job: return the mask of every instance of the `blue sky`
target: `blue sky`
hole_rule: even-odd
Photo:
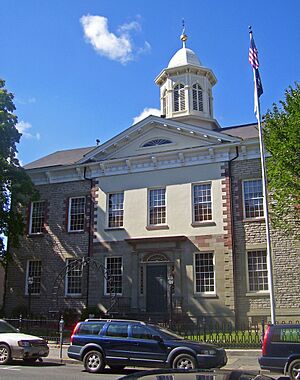
[[[254,122],[253,103],[253,84],[252,71],[248,61],[249,38],[248,26],[252,25],[255,41],[259,51],[260,69],[264,92],[261,98],[262,113],[284,97],[284,90],[299,79],[300,67],[300,29],[299,24],[300,2],[293,0],[255,0],[249,1],[217,0],[165,1],[108,0],[0,0],[1,27],[0,32],[0,77],[6,80],[6,88],[15,94],[16,113],[18,117],[23,136],[18,147],[20,160],[24,164],[55,151],[94,145],[97,138],[104,142],[131,125],[134,119],[147,108],[159,108],[159,90],[153,81],[181,45],[179,38],[182,28],[181,24],[184,17],[188,37],[187,46],[196,52],[203,65],[212,69],[218,80],[213,92],[215,117],[223,127]]]

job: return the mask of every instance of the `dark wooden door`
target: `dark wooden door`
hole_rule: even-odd
[[[164,263],[159,265],[147,265],[147,287],[146,289],[147,293],[147,312],[159,313],[163,313],[167,312],[167,267]]]

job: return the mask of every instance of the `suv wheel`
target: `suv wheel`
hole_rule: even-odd
[[[293,380],[300,379],[300,359],[295,359],[297,360],[292,361],[290,365],[289,366],[288,370],[288,374],[291,380]]]
[[[8,346],[2,342],[0,345],[0,365],[4,365],[10,362],[11,358],[11,354],[9,346]]]
[[[92,373],[97,373],[102,372],[105,366],[103,355],[98,351],[94,350],[95,351],[90,351],[86,353],[83,360],[85,369],[89,372]]]
[[[173,362],[173,368],[180,369],[184,369],[188,370],[195,369],[196,367],[196,361],[194,357],[188,354],[181,354],[177,356],[176,356]]]

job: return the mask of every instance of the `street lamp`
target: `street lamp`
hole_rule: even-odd
[[[27,280],[28,288],[28,314],[30,317],[31,311],[31,297],[32,287],[34,280],[34,279],[31,275],[30,278],[29,276]]]
[[[173,302],[173,294],[174,278],[172,274],[171,273],[168,277],[169,293],[170,308],[169,309],[169,328],[172,328],[172,320]]]

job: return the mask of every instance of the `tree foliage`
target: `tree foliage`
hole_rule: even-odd
[[[8,236],[10,247],[18,246],[19,240],[19,235],[23,233],[24,226],[23,217],[21,210],[28,202],[30,198],[36,194],[30,178],[21,166],[17,157],[17,151],[16,144],[19,143],[21,136],[16,127],[17,121],[17,116],[13,113],[15,110],[15,106],[13,102],[14,95],[5,89],[5,81],[0,78],[0,256],[6,255],[4,240],[4,236]]]
[[[271,155],[267,160],[267,174],[269,191],[272,193],[271,212],[273,222],[278,225],[288,227],[299,228],[300,216],[300,86],[297,82],[294,88],[290,86],[285,93],[285,100],[280,102],[280,106],[273,104],[273,109],[268,111],[264,120],[264,140],[266,149]]]

